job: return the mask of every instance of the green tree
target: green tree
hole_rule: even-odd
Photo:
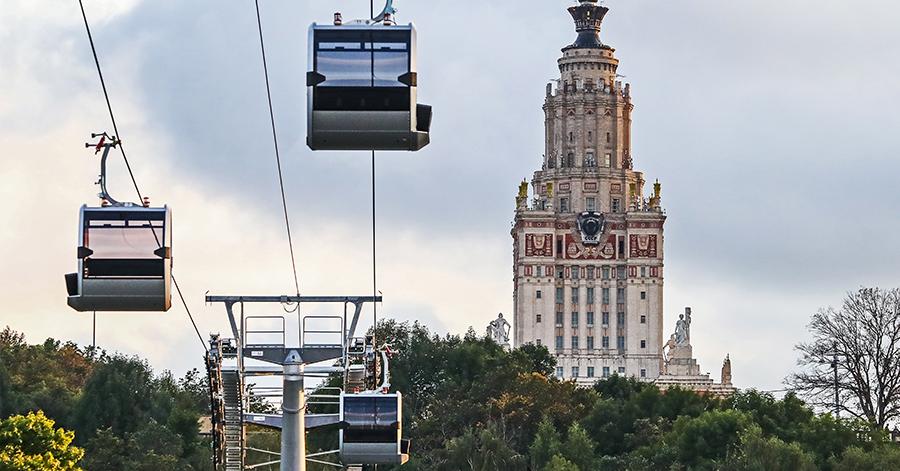
[[[0,422],[0,471],[80,471],[78,464],[84,454],[83,450],[71,445],[75,433],[55,427],[55,422],[40,412],[13,416]]]
[[[741,434],[739,445],[729,453],[725,468],[731,471],[814,471],[818,469],[811,455],[805,451],[796,443],[787,443],[775,437],[764,437],[759,425],[753,425]]]
[[[835,458],[831,461],[834,462],[833,471],[875,471],[896,470],[900,469],[900,448],[893,444],[886,444],[867,451],[860,447],[852,447],[848,449],[840,459]]]
[[[152,380],[152,372],[146,362],[135,357],[128,357],[117,355],[98,365],[84,386],[83,394],[74,409],[74,421],[76,430],[81,440],[85,441],[93,437],[99,429],[110,428],[116,436],[122,437],[127,433],[133,432],[149,419],[150,413],[154,408],[155,390]]]
[[[0,398],[0,406],[5,414],[24,414],[30,411],[42,410],[47,415],[66,428],[73,428],[69,422],[72,407],[92,368],[92,360],[72,342],[64,343],[51,339],[37,345],[27,345],[24,335],[6,327],[0,334],[0,362],[5,366],[7,383],[5,396]]]
[[[594,452],[595,444],[588,435],[586,431],[576,422],[572,424],[568,430],[566,440],[562,450],[562,456],[575,465],[580,469],[585,471],[595,469],[595,454]]]
[[[533,442],[530,448],[530,454],[532,469],[541,469],[550,462],[551,459],[561,451],[561,440],[560,435],[550,418],[545,416],[538,426],[537,433]]]
[[[95,470],[114,471],[125,470],[125,464],[128,457],[126,451],[125,440],[115,435],[111,429],[103,429],[97,431],[94,437],[89,440],[85,445],[87,452],[83,461],[84,468],[91,471]]]
[[[449,441],[447,447],[447,459],[445,465],[440,468],[450,471],[468,470],[473,471],[486,471],[524,469],[526,461],[524,457],[511,448],[505,437],[503,427],[496,423],[491,423],[479,431],[467,430],[464,434]]]
[[[560,455],[554,455],[543,469],[545,471],[584,471],[589,468],[581,468],[572,462]]]
[[[718,464],[724,459],[729,449],[738,443],[740,434],[752,423],[746,414],[738,411],[730,410],[720,411],[716,410],[705,413],[696,418],[682,417],[676,420],[672,431],[663,439],[672,445],[676,453],[678,461],[689,468],[702,469],[716,469]]]

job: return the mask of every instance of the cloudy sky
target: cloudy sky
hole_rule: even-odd
[[[663,202],[669,217],[666,227],[666,323],[671,325],[684,306],[694,307],[693,344],[702,367],[716,376],[723,357],[731,353],[737,386],[777,390],[795,362],[794,344],[805,339],[807,318],[819,307],[838,304],[845,291],[864,285],[900,285],[900,194],[897,189],[900,114],[899,7],[881,1],[713,1],[611,0],[602,39],[615,47],[635,99],[634,166],[663,183]],[[435,106],[432,144],[419,153],[382,153],[378,159],[379,288],[386,298],[380,311],[402,320],[419,319],[437,332],[461,333],[472,324],[479,330],[498,312],[511,312],[511,223],[516,185],[541,164],[544,83],[558,74],[554,61],[575,35],[563,1],[400,1],[398,21],[415,21],[419,30],[420,100]],[[282,217],[252,0],[85,0],[121,133],[143,193],[174,208],[175,271],[203,334],[226,329],[222,308],[203,304],[204,294],[283,294],[293,287]],[[82,147],[89,132],[111,128],[76,0],[4,0],[0,18],[0,142],[6,222],[0,226],[0,294],[5,304],[0,319],[36,342],[48,337],[90,343],[90,317],[66,307],[63,274],[73,270],[78,206],[95,202],[97,159]],[[327,22],[338,9],[348,18],[365,16],[369,6],[363,1],[261,0],[270,76],[303,294],[365,294],[370,292],[369,159],[365,153],[312,153],[305,145],[305,85],[307,27],[312,21]],[[201,365],[202,350],[181,305],[164,314],[100,314],[97,341],[104,348],[147,356],[155,366],[181,372]],[[112,164],[111,193],[127,199],[132,193],[120,159]]]

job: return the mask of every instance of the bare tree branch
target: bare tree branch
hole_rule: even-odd
[[[812,316],[809,327],[813,337],[812,342],[799,344],[795,347],[800,354],[798,364],[802,370],[787,378],[786,382],[800,393],[813,405],[838,410],[882,428],[900,417],[900,289],[884,290],[877,288],[862,288],[856,292],[849,292],[840,309],[829,308],[820,310]],[[837,355],[837,374],[838,404],[834,399],[835,381],[832,360]]]

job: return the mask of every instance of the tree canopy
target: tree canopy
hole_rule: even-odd
[[[55,422],[40,412],[23,415],[14,415],[0,422],[0,471],[82,471],[78,464],[85,451],[72,445],[74,433],[55,426]]]

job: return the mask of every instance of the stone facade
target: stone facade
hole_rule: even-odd
[[[600,42],[601,23],[608,9],[591,0],[584,0],[568,9],[575,20],[578,36],[575,43],[564,48],[558,63],[561,78],[547,85],[545,101],[545,150],[541,169],[534,173],[530,186],[524,181],[518,193],[512,238],[514,242],[514,345],[532,343],[545,345],[558,356],[558,375],[587,385],[608,374],[628,375],[651,381],[660,375],[663,368],[663,228],[666,218],[661,206],[660,185],[656,183],[649,198],[645,196],[645,175],[633,169],[631,146],[632,98],[630,86],[617,80],[619,63],[613,48]]]

